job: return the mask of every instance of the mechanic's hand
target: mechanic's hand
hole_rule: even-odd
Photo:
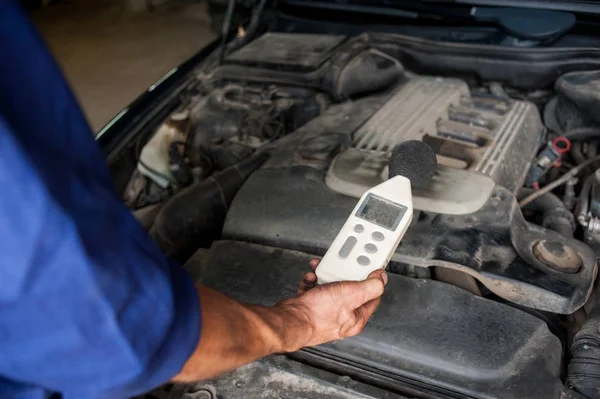
[[[384,291],[384,286],[387,282],[388,278],[384,270],[378,270],[371,273],[365,281],[357,282],[336,282],[315,287],[317,279],[314,271],[318,265],[319,260],[312,260],[310,264],[313,271],[304,275],[299,287],[297,297],[284,300],[278,303],[276,307],[293,315],[295,319],[300,320],[301,328],[297,335],[288,340],[291,346],[287,351],[293,351],[305,346],[311,346],[356,335],[361,332],[370,317],[376,309],[380,302],[380,298]]]

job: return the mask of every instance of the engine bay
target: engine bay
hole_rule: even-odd
[[[195,72],[178,105],[159,126],[135,142],[136,165],[122,197],[165,254],[185,264],[194,278],[239,300],[270,305],[292,294],[311,257],[323,256],[358,199],[368,189],[388,179],[389,154],[400,142],[417,139],[429,144],[435,150],[439,166],[429,187],[413,191],[415,209],[412,223],[387,268],[391,278],[381,306],[363,333],[354,338],[302,350],[280,361],[293,361],[353,378],[385,390],[413,397],[492,398],[560,398],[564,385],[595,384],[597,363],[578,350],[592,339],[585,325],[594,322],[595,283],[600,242],[600,113],[598,108],[600,71],[573,71],[557,76],[550,86],[547,74],[522,84],[513,75],[491,81],[456,72],[450,60],[437,75],[415,66],[401,35],[371,33],[355,36],[283,33],[267,33],[226,55],[221,63],[214,57]],[[260,361],[256,373],[268,381],[272,366]],[[232,375],[210,382],[226,391]]]

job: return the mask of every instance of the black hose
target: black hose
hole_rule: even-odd
[[[575,220],[572,213],[568,210],[562,201],[555,195],[551,193],[546,193],[527,204],[523,209],[537,211],[542,213],[542,226],[568,237],[572,237],[576,227]],[[519,190],[519,198],[530,195],[534,190],[525,188]]]
[[[150,235],[167,256],[183,262],[200,247],[207,247],[220,236],[222,228],[228,208],[236,194],[248,177],[268,159],[268,154],[264,153],[255,155],[181,191],[170,199],[163,207],[158,214],[150,231]]]
[[[600,128],[594,127],[585,127],[577,128],[564,132],[561,127],[559,122],[556,117],[556,113],[558,102],[558,95],[549,100],[544,108],[543,113],[543,121],[549,130],[572,141],[581,141],[589,139],[600,138]]]
[[[231,26],[232,21],[234,12],[236,5],[236,0],[229,0],[228,5],[224,19],[221,31],[221,45],[219,51],[219,59],[218,61],[219,65],[222,64],[225,54],[227,44],[227,40]]]
[[[578,141],[572,144],[571,153],[573,159],[577,165],[584,163],[586,161],[586,157],[583,153],[583,145],[581,141]]]
[[[590,142],[588,147],[587,156],[588,159],[592,159],[596,157],[598,153],[597,151],[598,141],[596,140],[594,140]]]
[[[584,182],[581,190],[578,203],[574,212],[579,221],[585,220],[587,215],[589,211],[590,197],[592,187],[594,179],[594,175],[587,177]]]
[[[229,46],[229,50],[232,51],[246,44],[249,40],[253,38],[257,31],[261,21],[263,13],[267,0],[260,0],[260,2],[253,10],[251,20],[247,27],[246,31],[244,36],[238,37],[233,40]]]
[[[562,136],[572,141],[600,138],[600,128],[592,127],[581,127],[583,128],[578,128],[565,132]]]
[[[588,160],[594,158],[589,156],[584,155],[583,150],[583,141],[575,141],[572,145],[571,151],[571,155],[576,164],[578,165],[582,164]],[[594,171],[593,167],[591,165],[581,170],[583,174],[588,174]]]
[[[557,134],[561,136],[562,130],[556,116],[556,110],[558,102],[558,96],[555,96],[547,102],[544,108],[543,113],[543,119],[544,123],[548,129]]]
[[[571,353],[572,357],[568,367],[566,383],[571,388],[590,399],[595,399],[600,398],[600,306],[596,303],[584,324],[574,338],[571,347]]]

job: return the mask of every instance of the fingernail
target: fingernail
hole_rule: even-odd
[[[381,277],[383,281],[384,285],[387,285],[388,279],[387,273],[385,272],[384,271],[381,275]]]

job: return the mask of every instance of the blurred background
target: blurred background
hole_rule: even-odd
[[[21,0],[55,56],[77,96],[95,132],[99,130],[133,100],[152,84],[173,68],[192,56],[217,36],[212,29],[209,8],[215,6],[199,0]]]

